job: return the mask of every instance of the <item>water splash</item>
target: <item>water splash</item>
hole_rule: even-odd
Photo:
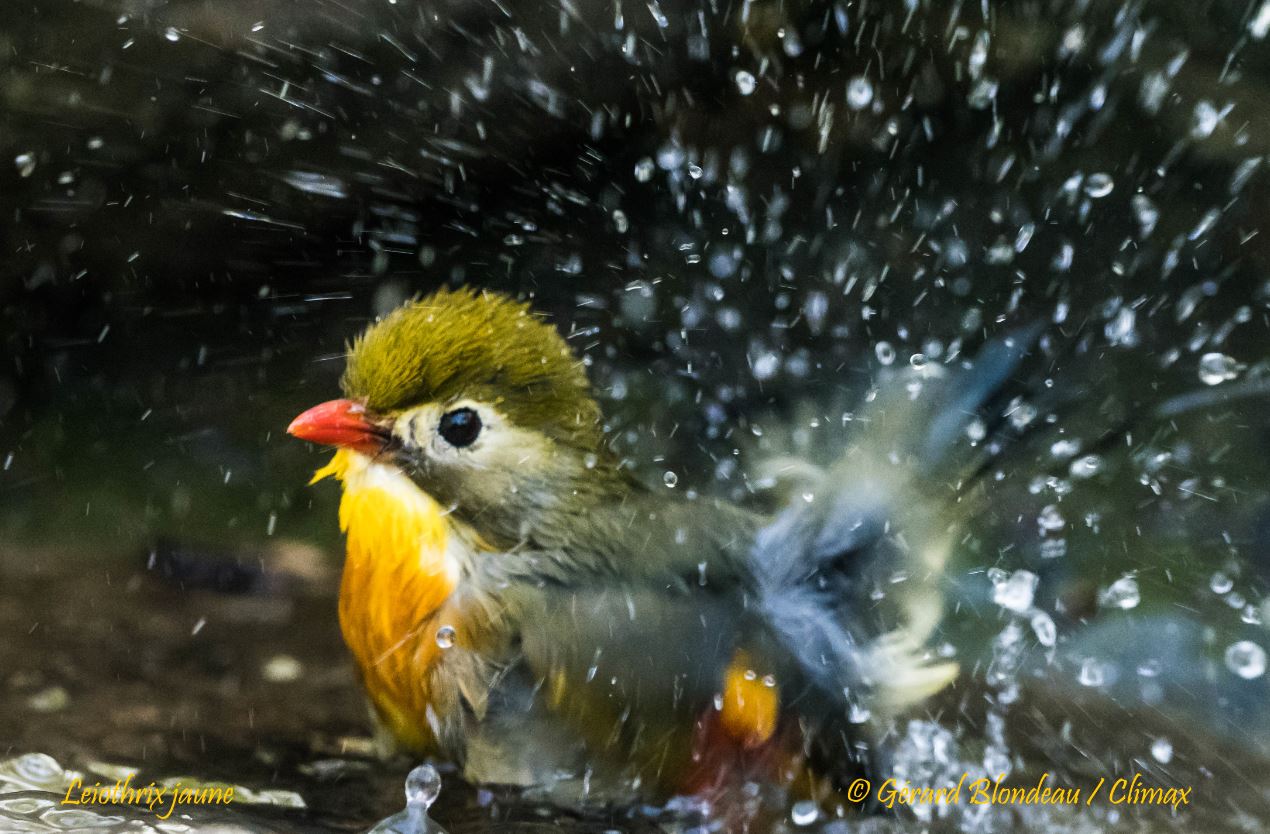
[[[424,764],[416,767],[409,773],[405,781],[406,809],[381,821],[369,830],[368,834],[446,834],[445,830],[429,817],[427,812],[439,796],[442,785],[441,777],[434,767]]]
[[[281,808],[304,809],[304,799],[287,790],[253,790],[244,786],[205,782],[187,776],[166,778],[148,784],[162,786],[170,796],[175,785],[196,790],[202,787],[231,787],[232,805],[221,806],[185,804],[173,805],[183,822],[166,821],[157,817],[165,808],[148,809],[145,804],[125,802],[120,798],[80,805],[63,801],[81,787],[100,787],[118,797],[126,786],[140,790],[144,785],[135,768],[101,762],[89,762],[85,771],[65,768],[51,756],[41,753],[30,753],[0,761],[0,830],[9,834],[31,834],[62,831],[92,831],[104,834],[151,832],[213,832],[236,831],[245,834],[262,834],[278,830],[276,815],[267,822],[253,819],[249,805],[269,805]]]

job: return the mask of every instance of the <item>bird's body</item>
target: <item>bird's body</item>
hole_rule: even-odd
[[[771,517],[722,502],[645,487],[625,471],[603,443],[599,413],[580,365],[554,329],[511,300],[496,295],[443,291],[387,316],[352,346],[344,382],[347,398],[315,407],[292,423],[295,435],[341,448],[315,479],[333,474],[343,482],[340,522],[348,537],[340,606],[340,623],[381,726],[398,747],[460,763],[473,781],[543,784],[580,778],[601,797],[711,792],[745,781],[775,782],[815,796],[870,758],[866,720],[919,701],[951,681],[957,666],[929,659],[923,643],[939,618],[939,594],[930,592],[947,549],[950,484],[923,481],[967,416],[924,432],[901,431],[920,409],[952,405],[969,414],[1012,366],[1013,359],[997,361],[980,393],[932,383],[925,401],[911,388],[874,406],[868,442],[813,480],[803,498]]]
[[[735,578],[761,520],[756,515],[722,505],[666,507],[645,491],[619,505],[594,507],[573,541],[556,541],[551,553],[527,547],[495,554],[473,529],[436,503],[397,468],[343,448],[314,478],[334,476],[344,484],[339,519],[348,541],[339,605],[341,627],[384,735],[397,748],[463,762],[473,780],[538,784],[572,775],[576,766],[610,774],[613,781],[636,781],[669,793],[704,785],[721,765],[771,767],[771,755],[763,747],[776,733],[779,694],[743,647],[728,653],[724,642],[734,619],[709,589],[709,566]],[[669,666],[681,667],[668,681],[701,690],[695,704],[685,690],[683,708],[675,709],[675,693],[648,693],[650,716],[626,715],[633,676],[665,674]],[[684,531],[702,524],[701,514],[717,516],[704,527],[724,534],[687,551]],[[517,755],[516,725],[532,723],[537,736],[532,756]],[[668,597],[680,597],[679,611],[696,623],[658,622]],[[693,766],[698,749],[708,730],[712,756],[705,766]],[[715,558],[677,564],[674,554],[707,552]],[[632,559],[643,563],[639,582],[618,567]],[[567,558],[571,551],[605,555],[603,562]],[[711,674],[693,675],[693,665],[716,665],[729,661]],[[573,738],[573,744],[549,744],[544,734]],[[634,525],[645,531],[637,539],[617,532]],[[667,641],[649,644],[639,636],[661,633]],[[625,619],[633,632],[624,636],[615,620]],[[581,631],[573,644],[558,637]]]

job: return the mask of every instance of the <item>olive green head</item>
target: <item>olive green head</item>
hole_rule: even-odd
[[[558,442],[587,450],[601,443],[601,412],[592,396],[583,366],[554,327],[534,315],[527,305],[500,294],[464,289],[443,289],[399,308],[371,326],[352,344],[342,385],[347,396],[364,402],[369,410],[380,413],[401,412],[426,403],[445,404],[469,400],[490,404],[520,428],[538,432]]]

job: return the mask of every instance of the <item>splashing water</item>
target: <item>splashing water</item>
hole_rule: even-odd
[[[1265,650],[1258,644],[1244,639],[1229,646],[1225,653],[1225,663],[1229,670],[1245,680],[1251,680],[1261,677],[1265,673],[1267,665],[1267,656]]]
[[[158,780],[143,780],[134,768],[91,761],[85,771],[64,768],[55,758],[41,753],[31,753],[0,761],[0,829],[8,834],[44,834],[57,831],[92,831],[107,834],[125,834],[129,832],[241,832],[245,834],[268,834],[277,828],[275,824],[254,819],[249,806],[265,805],[283,809],[304,809],[305,803],[296,793],[280,790],[254,790],[246,786],[204,782],[190,777],[175,777]],[[215,787],[224,797],[226,788],[233,800],[215,804],[181,804],[172,799],[178,787],[199,791]],[[133,802],[123,792],[157,786],[166,791],[150,808],[144,798]],[[98,788],[106,798],[85,800],[84,788]],[[198,822],[177,822],[177,818],[188,820],[195,814]]]
[[[381,821],[369,830],[368,834],[446,834],[445,830],[429,817],[427,812],[440,795],[442,780],[435,768],[428,764],[422,764],[411,770],[405,781],[406,809]]]

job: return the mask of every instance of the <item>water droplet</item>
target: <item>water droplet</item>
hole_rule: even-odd
[[[1081,457],[1073,461],[1069,468],[1069,473],[1073,478],[1086,479],[1092,477],[1102,470],[1102,460],[1098,455],[1090,454]]]
[[[1257,40],[1263,40],[1270,31],[1270,0],[1266,0],[1260,7],[1257,12],[1250,20],[1248,24],[1248,30],[1251,36]]]
[[[995,79],[983,78],[975,84],[967,98],[967,103],[972,109],[983,110],[991,106],[997,95],[1000,84]]]
[[[1159,220],[1159,211],[1150,198],[1143,194],[1135,194],[1131,199],[1131,206],[1139,226],[1139,235],[1143,238],[1149,237],[1154,230]]]
[[[1104,328],[1104,334],[1109,342],[1114,345],[1131,346],[1135,345],[1137,341],[1136,326],[1136,311],[1130,307],[1122,307],[1114,316],[1109,319]]]
[[[980,77],[987,61],[990,42],[990,34],[985,30],[981,30],[976,37],[967,62],[967,68],[971,78],[976,79]]]
[[[1232,357],[1218,352],[1212,352],[1202,355],[1199,364],[1199,377],[1202,382],[1208,385],[1213,386],[1235,378],[1243,366]]]
[[[651,158],[647,157],[641,159],[635,164],[634,171],[635,178],[640,182],[647,182],[651,180],[655,169],[655,164]]]
[[[1004,265],[1012,262],[1015,255],[1015,250],[1011,243],[1003,236],[999,236],[996,240],[985,252],[985,261],[990,264],[997,265]]]
[[[1033,602],[1035,590],[1039,582],[1039,576],[1027,570],[1018,570],[1006,577],[990,574],[994,579],[993,602],[999,606],[1018,613],[1024,612],[1031,608]]]
[[[809,329],[814,333],[818,334],[822,331],[829,308],[828,296],[822,292],[814,291],[808,293],[803,306],[803,310]]]
[[[751,73],[745,70],[737,70],[734,76],[734,79],[738,90],[741,95],[746,96],[750,95],[755,91],[757,84],[755,76]]]
[[[1065,525],[1065,520],[1056,506],[1051,504],[1043,508],[1037,519],[1037,523],[1043,532],[1053,532],[1062,529]]]
[[[181,36],[179,31],[173,27],[169,27],[165,29],[164,36],[169,42],[178,42]]]
[[[875,345],[875,354],[879,362],[883,365],[891,365],[894,361],[896,357],[896,352],[893,346],[889,342],[881,341]]]
[[[71,700],[68,692],[62,686],[50,686],[34,693],[27,698],[26,703],[27,707],[35,712],[46,713],[61,711],[70,705]]]
[[[1211,590],[1216,594],[1223,595],[1227,593],[1233,588],[1234,581],[1226,572],[1218,571],[1211,575],[1209,586]]]
[[[7,763],[19,777],[32,782],[41,787],[52,784],[63,775],[64,771],[58,762],[49,755],[41,753],[29,753]]]
[[[669,25],[669,20],[657,2],[649,2],[647,5],[649,11],[659,28],[666,29]]]
[[[1191,131],[1192,138],[1199,139],[1208,138],[1213,134],[1220,123],[1233,109],[1233,104],[1226,104],[1220,110],[1207,100],[1201,100],[1196,105],[1193,112],[1193,123]]]
[[[1060,439],[1051,445],[1050,453],[1055,459],[1064,460],[1074,456],[1079,450],[1080,446],[1079,441],[1068,439]]]
[[[437,629],[435,636],[436,643],[439,648],[445,650],[450,649],[455,645],[456,631],[454,627],[450,625],[443,625]]]
[[[1021,253],[1027,248],[1035,232],[1035,225],[1031,223],[1026,223],[1020,227],[1016,235],[1014,246],[1015,251]]]
[[[656,165],[662,169],[668,171],[676,170],[683,166],[687,158],[684,148],[675,141],[671,141],[661,147],[657,152]]]
[[[33,153],[22,153],[15,156],[14,163],[20,177],[25,178],[32,175],[36,167],[36,159]]]
[[[415,767],[408,775],[405,782],[405,798],[408,806],[420,807],[425,810],[434,804],[439,795],[442,785],[441,777],[433,766],[425,764]]]
[[[1051,261],[1051,268],[1059,272],[1065,272],[1070,269],[1074,261],[1074,247],[1069,243],[1063,243]],[[1064,302],[1060,302],[1055,312],[1055,322],[1060,323],[1065,319],[1069,308]]]
[[[1102,606],[1127,610],[1134,608],[1139,604],[1141,598],[1140,591],[1136,578],[1130,574],[1126,574],[1112,584],[1100,594],[1099,601]]]
[[[1266,669],[1266,654],[1264,649],[1259,645],[1251,641],[1245,640],[1234,643],[1225,651],[1225,663],[1228,669],[1240,677],[1249,680],[1255,679],[1263,675]]]
[[[1078,53],[1084,49],[1087,43],[1087,39],[1084,27],[1078,24],[1065,31],[1062,38],[1061,45],[1061,54],[1066,57]]]
[[[292,187],[303,192],[333,199],[342,199],[348,197],[348,188],[345,182],[337,177],[319,173],[296,170],[285,172],[282,180]]]
[[[1023,656],[1023,629],[1013,617],[994,639],[992,645],[992,657],[984,678],[991,686],[999,687],[1013,683]],[[998,569],[998,573],[1005,573]],[[991,570],[988,574],[993,575]]]
[[[675,472],[669,470],[664,472],[662,482],[669,488],[673,488],[677,486],[679,478]]]
[[[1107,683],[1109,670],[1106,664],[1095,658],[1086,658],[1082,663],[1078,677],[1079,683],[1084,686],[1091,687],[1099,687]]]
[[[1173,747],[1170,741],[1166,738],[1161,737],[1154,740],[1151,746],[1151,754],[1154,759],[1162,764],[1166,764],[1170,763],[1173,757]]]
[[[797,802],[792,806],[791,813],[791,818],[795,825],[802,826],[807,826],[813,824],[819,818],[819,809],[815,801],[809,800],[802,800]]]
[[[1017,430],[1021,430],[1028,426],[1036,417],[1037,413],[1035,406],[1025,402],[1020,401],[1013,404],[1008,413],[1008,418],[1011,426]]]
[[[754,358],[752,362],[752,368],[755,379],[762,381],[772,378],[778,372],[780,365],[780,357],[774,352],[768,351]]]
[[[911,367],[917,370],[923,370],[928,364],[927,357],[921,353],[915,353],[910,356],[909,363]]]
[[[846,90],[846,99],[849,108],[853,110],[862,110],[873,101],[874,91],[869,79],[861,75],[856,75],[849,80]]]
[[[1040,556],[1044,559],[1053,559],[1060,558],[1066,555],[1067,549],[1067,540],[1064,538],[1053,538],[1043,540],[1040,545]]]
[[[1216,223],[1220,216],[1219,210],[1215,208],[1205,213],[1200,219],[1191,231],[1187,233],[1187,239],[1191,241],[1197,240],[1209,231]]]
[[[1112,193],[1114,189],[1114,180],[1108,173],[1099,172],[1088,175],[1084,182],[1084,190],[1087,195],[1092,198],[1097,199],[1105,197]]]
[[[1039,643],[1046,647],[1053,647],[1056,643],[1056,627],[1050,615],[1042,611],[1036,611],[1031,618],[1030,624]]]
[[[269,659],[262,668],[262,677],[267,681],[274,683],[288,683],[298,680],[303,674],[303,663],[291,655],[279,654]]]

